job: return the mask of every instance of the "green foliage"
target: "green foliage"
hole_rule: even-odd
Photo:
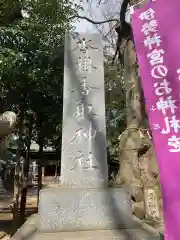
[[[19,19],[21,19],[22,15],[21,14],[21,8],[20,1],[18,0],[0,0],[0,26],[3,25],[7,25]]]
[[[43,134],[44,144],[59,147],[58,141],[61,134],[62,108],[63,71],[64,69],[64,33],[72,28],[72,23],[69,19],[76,15],[79,8],[77,5],[73,8],[73,1],[63,0],[22,0],[20,5],[24,18],[13,24],[5,25],[0,28],[0,90],[0,101],[4,103],[0,110],[1,112],[10,109],[19,114],[22,109],[26,113],[31,109],[35,114],[35,118],[33,124],[33,139],[39,142],[40,134]],[[29,118],[28,114],[24,115],[28,126]],[[5,14],[3,17],[7,17]]]
[[[123,132],[126,127],[126,120],[125,99],[125,91],[122,86],[123,86],[122,71],[121,73],[118,69],[117,71],[117,66],[112,66],[111,62],[112,62],[111,58],[107,58],[109,59],[106,59],[104,64],[105,74],[105,80],[106,102],[106,116],[107,132],[108,146],[111,154],[115,155],[117,154],[118,140],[119,135]]]

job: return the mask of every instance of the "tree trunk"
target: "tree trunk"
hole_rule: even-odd
[[[38,172],[38,190],[37,203],[39,203],[39,194],[42,187],[42,169],[43,153],[43,138],[42,138],[40,143],[39,146],[39,157]]]
[[[55,175],[54,176],[56,180],[57,178],[57,174],[58,166],[56,162],[55,167]]]
[[[19,226],[19,200],[21,183],[20,174],[20,168],[21,154],[23,146],[23,132],[24,114],[24,105],[21,105],[20,108],[19,126],[19,134],[18,147],[16,153],[16,162],[14,180],[14,186],[13,203],[12,209],[13,213],[13,232],[16,231]]]
[[[37,201],[37,205],[39,202],[39,194],[42,187],[42,169],[43,153],[44,140],[43,131],[43,123],[41,119],[40,118],[39,127],[40,131],[39,132],[39,156],[38,171],[38,190]]]
[[[149,132],[149,126],[147,116],[145,110],[145,106],[144,101],[143,92],[141,88],[140,78],[138,74],[138,67],[135,49],[133,42],[133,39],[127,41],[127,44],[124,50],[124,86],[126,90],[127,125],[127,129],[123,132],[120,139],[119,146],[120,169],[118,174],[116,178],[116,183],[122,183],[130,187],[132,199],[133,199],[133,205],[136,210],[138,203],[142,211],[138,211],[134,212],[141,218],[144,218],[146,214],[145,202],[144,193],[146,189],[151,188],[153,189],[156,185],[159,185],[158,170],[151,139]],[[135,0],[129,1],[124,0],[125,3],[130,2],[130,5],[133,5],[140,1]],[[153,163],[155,167],[155,173],[149,166]],[[125,14],[121,12],[121,20],[122,22],[124,17],[123,14]],[[144,164],[146,161],[146,166],[142,167],[142,163]]]
[[[28,185],[29,169],[30,157],[30,150],[32,135],[33,120],[33,116],[32,115],[29,124],[28,142],[27,147],[26,156],[23,168],[24,177],[23,182],[24,183],[22,189],[21,195],[20,212],[20,223],[23,224],[25,220],[26,201],[27,197]]]

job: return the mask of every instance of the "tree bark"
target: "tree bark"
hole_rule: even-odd
[[[40,122],[40,126],[39,141],[39,156],[38,171],[38,189],[37,204],[39,203],[39,194],[42,187],[42,169],[43,153],[44,140],[43,131],[43,124],[41,120]]]
[[[21,183],[20,174],[21,155],[23,147],[23,128],[24,118],[25,108],[23,103],[20,107],[19,125],[19,132],[18,147],[16,153],[16,162],[14,180],[14,186],[13,203],[12,209],[13,213],[13,232],[15,232],[19,226],[19,200]]]
[[[38,172],[38,190],[37,203],[39,203],[39,194],[42,187],[42,167],[43,153],[43,141],[42,141],[39,146],[39,153],[40,159],[39,157]]]
[[[133,39],[130,38],[128,41],[123,53],[124,55],[124,86],[126,90],[127,127],[127,128],[122,134],[120,139],[119,146],[120,169],[118,174],[116,178],[116,183],[122,183],[129,186],[131,190],[131,195],[134,203],[139,205],[142,209],[141,214],[141,218],[144,218],[146,214],[144,194],[145,190],[150,187],[153,188],[159,184],[159,178],[154,176],[154,173],[150,167],[152,163],[156,166],[156,174],[158,170],[152,143],[148,129],[149,129],[148,119],[146,114],[145,107],[143,92],[141,86],[140,77],[138,71],[138,66],[136,54]],[[138,0],[124,0],[121,11],[121,22],[123,23],[125,20],[125,14],[128,1],[132,6],[140,1]],[[146,162],[146,166],[141,168],[142,161]],[[141,169],[146,169],[146,173]]]
[[[22,189],[21,195],[20,210],[20,220],[21,226],[24,223],[25,219],[26,201],[27,197],[28,185],[29,172],[30,156],[30,150],[32,135],[33,120],[33,116],[31,116],[31,118],[29,122],[29,126],[28,141],[27,147],[26,156],[23,168],[24,177],[23,182],[24,183]]]

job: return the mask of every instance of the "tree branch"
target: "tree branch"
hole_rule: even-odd
[[[124,0],[122,3],[120,13],[120,21],[122,24],[126,22],[125,19],[126,14],[128,5],[130,1],[131,0]]]
[[[99,0],[97,6],[100,6],[102,4],[106,4],[108,1],[109,0],[104,0],[104,2],[102,3],[102,0]]]
[[[99,0],[98,3],[98,5],[100,5],[102,0]]]
[[[116,23],[120,25],[120,23],[126,23],[125,18],[126,13],[128,4],[129,4],[130,0],[123,0],[121,7],[120,14],[120,20],[116,18],[113,18],[101,21],[96,21],[91,19],[84,16],[77,15],[70,18],[70,19],[74,19],[75,18],[87,20],[89,22],[93,24],[101,24],[111,22],[118,22]],[[98,4],[99,3],[101,3],[101,0],[99,0]]]
[[[84,16],[80,16],[79,15],[71,17],[71,19],[74,18],[82,19],[86,20],[91,23],[94,24],[101,24],[111,22],[115,22],[119,23],[119,20],[115,18],[116,19],[109,19],[101,21],[95,21]]]

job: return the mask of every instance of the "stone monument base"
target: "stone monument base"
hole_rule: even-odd
[[[106,230],[86,231],[69,232],[53,233],[37,233],[33,236],[27,239],[30,240],[42,240],[40,239],[47,240],[97,240],[160,240],[160,235],[154,232],[151,232],[140,229],[128,229],[126,230],[120,229],[118,230]]]
[[[39,210],[39,214],[30,217],[27,221],[16,233],[11,239],[14,240],[50,240],[48,239],[57,240],[160,240],[162,239],[159,232],[132,215],[129,193],[123,188],[95,189],[82,189],[61,187],[57,186],[43,189],[40,194]]]
[[[40,225],[39,230],[43,232],[77,231],[88,230],[108,229],[127,228],[132,227],[132,211],[130,195],[124,188],[109,188],[105,189],[101,188],[66,188],[57,186],[59,187],[53,187],[41,190],[40,195],[39,207]]]
[[[33,215],[32,215],[12,237],[11,240],[42,240],[40,239],[47,240],[51,239],[54,240],[162,240],[163,238],[163,234],[161,234],[156,230],[142,221],[136,218],[135,216],[133,217],[134,225],[138,225],[137,226],[136,228],[128,229],[105,230],[83,231],[75,231],[51,233],[47,233],[39,232],[39,215],[35,214]]]
[[[108,230],[104,230],[84,231],[69,232],[49,233],[44,233],[36,231],[28,235],[29,234],[22,236],[24,235],[18,234],[15,235],[10,239],[15,240],[42,240],[40,239],[47,240],[98,240],[160,240],[162,239],[160,235],[155,231],[151,228],[152,229],[126,229]]]

